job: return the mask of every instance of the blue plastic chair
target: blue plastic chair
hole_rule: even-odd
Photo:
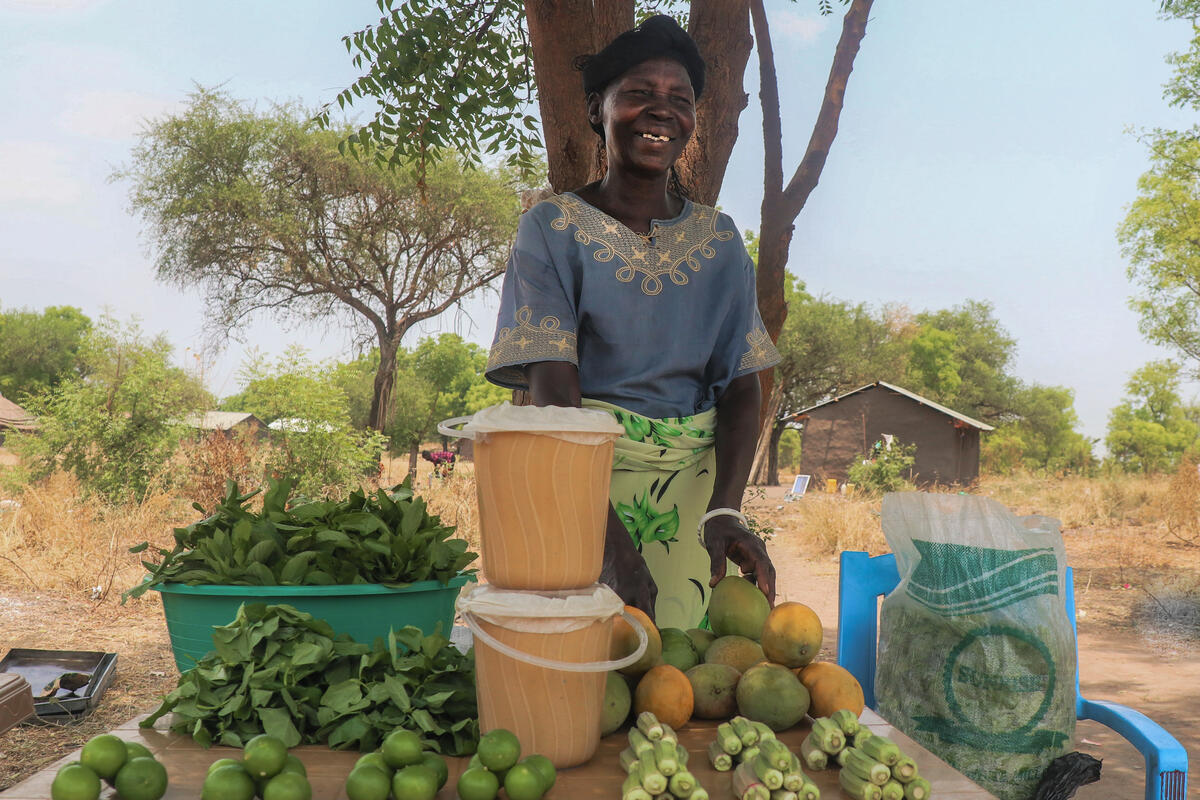
[[[852,673],[862,685],[867,707],[875,708],[874,682],[876,661],[878,605],[879,597],[889,593],[899,584],[899,574],[894,553],[873,557],[862,551],[843,551],[840,558],[838,652],[837,663]],[[1144,756],[1146,773],[1145,800],[1185,800],[1187,793],[1187,753],[1177,740],[1154,721],[1137,711],[1116,703],[1089,700],[1079,695],[1078,668],[1076,674],[1076,712],[1078,720],[1094,720],[1120,734]],[[1075,634],[1075,608],[1072,571],[1068,566],[1066,577],[1066,610]]]

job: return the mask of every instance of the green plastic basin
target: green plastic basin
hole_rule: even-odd
[[[182,673],[213,649],[212,628],[233,622],[242,603],[287,604],[326,622],[338,633],[346,633],[356,641],[370,645],[376,637],[386,638],[390,629],[412,625],[429,635],[441,624],[441,632],[448,637],[453,623],[455,602],[460,590],[470,577],[459,575],[445,585],[433,580],[414,583],[402,588],[390,588],[376,584],[348,585],[292,586],[189,585],[181,583],[165,583],[154,587],[161,594],[168,631],[177,667]]]

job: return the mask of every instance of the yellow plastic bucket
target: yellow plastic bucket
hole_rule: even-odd
[[[485,409],[470,417],[447,420],[438,427],[443,434],[473,438],[483,571],[488,582],[505,589],[550,590],[586,587],[597,582],[602,565],[614,444],[624,429],[606,412],[574,408],[515,406],[506,403]],[[463,431],[454,429],[465,422]]]
[[[607,672],[634,663],[646,649],[646,633],[623,609],[622,601],[610,588],[597,584],[585,589],[550,592],[506,591],[485,583],[459,596],[457,608],[474,637],[477,693],[481,733],[502,727],[517,735],[523,754],[543,754],[559,769],[581,764],[592,758],[599,744]],[[614,617],[625,616],[639,636],[639,646],[633,654],[620,660],[608,660]]]

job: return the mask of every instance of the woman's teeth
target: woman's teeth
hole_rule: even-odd
[[[643,133],[640,135],[644,138],[652,140],[652,141],[667,142],[671,140],[669,136],[659,136],[649,133]]]

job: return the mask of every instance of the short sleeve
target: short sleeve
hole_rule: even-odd
[[[782,360],[763,323],[757,305],[755,270],[749,254],[745,253],[741,269],[728,315],[722,326],[721,335],[709,366],[713,386],[718,397],[732,379],[773,367]]]
[[[565,263],[565,253],[553,253],[543,208],[540,204],[522,216],[503,280],[496,332],[491,348],[485,374],[491,382],[510,389],[528,389],[524,365],[542,361],[562,361],[578,365],[577,346],[577,317],[569,269]]]

